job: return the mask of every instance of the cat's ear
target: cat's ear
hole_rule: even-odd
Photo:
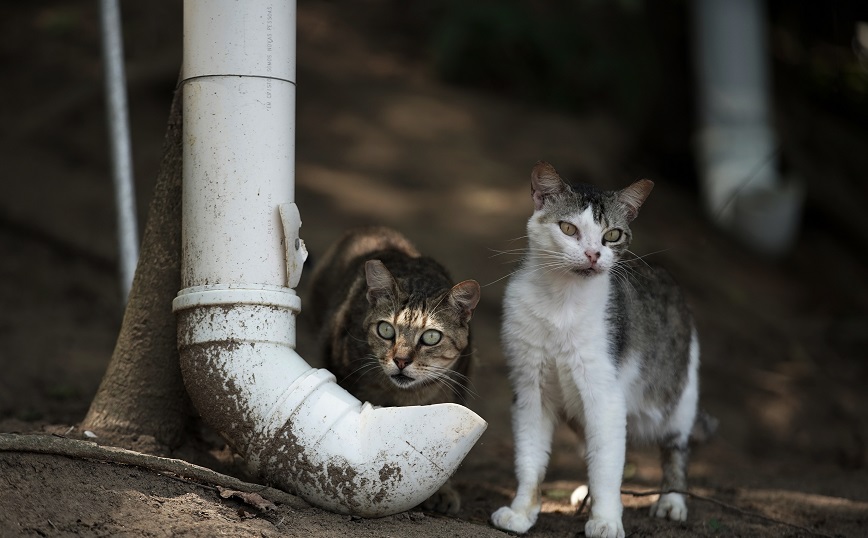
[[[467,280],[454,285],[449,293],[449,303],[461,311],[467,322],[471,319],[473,311],[480,299],[481,293],[480,285],[474,280]]]
[[[395,290],[397,285],[392,275],[380,260],[368,260],[365,264],[365,268],[366,282],[368,287],[367,294],[367,298],[370,304],[374,304],[379,300],[384,297],[394,296]]]
[[[642,179],[635,182],[629,186],[617,192],[617,197],[626,210],[630,221],[636,218],[640,208],[650,193],[653,188],[654,184],[651,180],[646,179]]]
[[[545,202],[546,197],[555,194],[563,192],[568,188],[552,165],[543,161],[539,161],[532,170],[531,179],[531,189],[535,210],[541,209]]]

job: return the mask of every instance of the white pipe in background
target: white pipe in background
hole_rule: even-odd
[[[762,0],[695,0],[693,8],[700,124],[698,156],[706,212],[720,225],[731,230],[752,247],[769,254],[780,254],[788,248],[795,237],[802,199],[802,190],[799,184],[777,177],[778,154],[773,125],[764,5]]]
[[[138,249],[139,241],[137,227],[136,207],[132,168],[132,162],[124,65],[120,10],[118,0],[100,0],[100,7],[102,34],[102,44],[109,133],[118,228],[119,257],[122,299],[126,302],[132,283],[138,259]]]
[[[178,335],[184,381],[196,409],[267,482],[297,494],[319,507],[373,518],[412,509],[436,491],[452,474],[485,429],[486,422],[466,408],[452,403],[432,406],[375,409],[360,402],[336,384],[332,373],[311,368],[295,351],[295,318],[301,303],[295,292],[306,252],[298,234],[301,222],[294,202],[295,2],[267,0],[185,0],[183,89],[184,151],[182,290],[172,305],[178,316]]]

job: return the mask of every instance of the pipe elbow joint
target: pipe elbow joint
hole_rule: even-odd
[[[215,428],[246,461],[251,470],[273,485],[296,494],[315,505],[336,512],[377,518],[413,508],[431,496],[454,472],[488,425],[471,410],[456,404],[378,408],[360,402],[337,384],[328,370],[313,369],[294,350],[294,314],[298,297],[284,290],[212,289],[184,290],[174,302],[179,320],[179,344],[182,372],[191,399],[205,421]]]
[[[336,512],[371,517],[381,517],[413,508],[431,496],[451,476],[487,426],[480,416],[455,403],[425,406],[376,408],[367,403],[362,404],[338,385],[330,371],[313,369],[287,390],[290,396],[281,408],[289,411],[289,417],[278,414],[272,418],[274,427],[253,444],[256,448],[248,452],[248,461],[277,485],[294,492],[316,505]]]

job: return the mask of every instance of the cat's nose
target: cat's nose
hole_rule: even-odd
[[[402,370],[413,362],[412,358],[406,357],[396,357],[392,360],[400,370]]]
[[[596,263],[600,256],[600,251],[595,251],[587,250],[586,249],[585,254],[590,262],[592,264]]]

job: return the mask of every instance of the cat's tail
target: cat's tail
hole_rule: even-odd
[[[704,410],[700,409],[697,413],[689,438],[690,442],[696,444],[701,444],[706,442],[712,438],[716,432],[719,425],[719,420],[715,417],[711,415]]]

